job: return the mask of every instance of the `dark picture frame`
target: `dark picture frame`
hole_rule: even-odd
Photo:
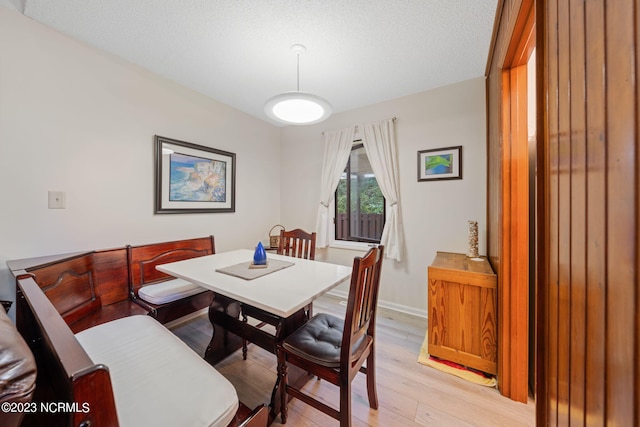
[[[154,139],[155,175],[155,214],[207,213],[235,212],[235,181],[236,157],[234,153],[156,135]]]
[[[418,182],[423,181],[446,180],[451,180],[462,179],[462,146],[448,147],[418,151],[418,173],[417,178]]]

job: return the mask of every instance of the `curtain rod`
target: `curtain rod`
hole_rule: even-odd
[[[391,120],[396,121],[397,117],[396,118],[395,116],[391,118]],[[324,135],[325,133],[324,131],[320,134]],[[356,128],[358,128],[358,125],[353,126]]]

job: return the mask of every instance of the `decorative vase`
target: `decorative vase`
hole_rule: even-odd
[[[469,220],[468,223],[468,252],[467,256],[471,258],[479,258],[478,249],[478,226],[477,221],[473,221]]]
[[[254,255],[253,258],[253,264],[256,265],[264,265],[267,263],[267,259],[266,252],[262,243],[263,242],[259,242],[255,249]]]

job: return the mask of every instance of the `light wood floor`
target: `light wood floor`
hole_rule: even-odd
[[[353,425],[358,427],[367,426],[533,426],[535,422],[535,408],[531,398],[528,404],[517,403],[501,396],[496,389],[477,385],[418,363],[417,358],[426,332],[426,320],[389,310],[379,309],[377,320],[377,386],[379,401],[379,410],[369,409],[364,375],[360,374],[354,379],[352,399]],[[241,401],[252,408],[260,404],[269,402],[270,394],[276,378],[276,360],[275,356],[255,346],[249,346],[248,360],[243,361],[240,350],[215,366],[236,388]],[[199,354],[203,355],[211,337],[212,327],[206,315],[201,315],[192,320],[172,327],[172,331]],[[314,427],[338,425],[337,421],[294,398],[289,405],[289,417],[286,425],[293,427]],[[338,401],[338,392],[336,387],[324,381],[311,380],[304,390],[316,397],[335,406]],[[343,316],[345,308],[339,299],[329,296],[325,296],[314,302],[314,313],[325,312]],[[279,416],[272,425],[281,426]]]

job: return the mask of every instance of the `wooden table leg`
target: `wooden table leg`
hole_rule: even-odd
[[[234,300],[221,295],[215,295],[209,310],[209,317],[214,329],[211,341],[205,353],[205,360],[213,366],[234,352],[242,348],[242,339],[244,338],[270,352],[275,354],[277,344],[282,342],[286,337],[306,322],[307,314],[304,308],[286,318],[281,318],[276,326],[276,332],[274,336],[241,320],[241,304]],[[314,376],[291,364],[288,369],[288,382],[298,388],[303,386]],[[280,379],[278,374],[276,382],[272,390],[269,417],[270,425],[281,412]]]
[[[276,334],[275,338],[277,343],[281,343],[285,338],[301,326],[307,319],[306,311],[303,309],[288,318],[282,320],[276,328]],[[280,366],[278,362],[277,371],[278,372],[276,383],[272,391],[269,418],[270,425],[280,413],[282,405],[280,389]],[[288,383],[297,388],[303,387],[313,376],[309,373],[293,365],[288,365]],[[289,395],[289,400],[292,398]]]
[[[235,300],[216,294],[209,308],[209,318],[213,328],[213,333],[212,338],[205,352],[204,359],[213,366],[228,356],[242,347],[242,338],[222,327],[220,319],[224,316],[238,319],[240,314],[240,304]]]

